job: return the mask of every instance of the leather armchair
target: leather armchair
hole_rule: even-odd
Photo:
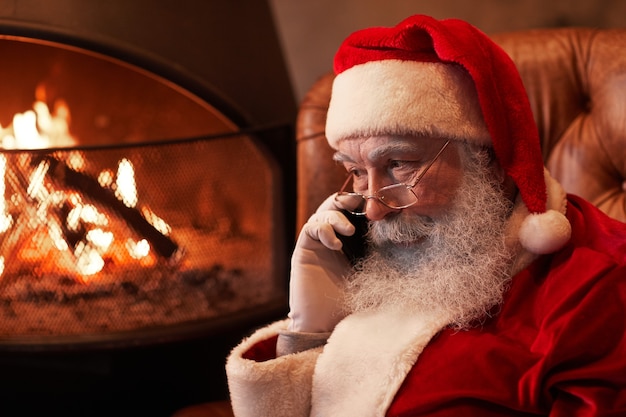
[[[584,197],[612,217],[626,222],[626,29],[559,28],[530,30],[497,34],[491,37],[506,50],[517,65],[528,93],[541,138],[544,160],[552,175],[560,181],[566,191]],[[332,152],[324,135],[325,119],[334,75],[326,74],[313,85],[301,104],[296,127],[297,139],[297,230],[328,195],[338,190],[345,178],[345,171],[332,161]]]
[[[498,34],[492,36],[511,56],[518,67],[527,89],[541,138],[544,159],[553,176],[561,182],[567,191],[584,197],[613,217],[626,222],[626,29],[598,30],[583,28],[531,30]],[[301,104],[296,125],[297,155],[297,231],[326,197],[338,190],[345,178],[345,170],[332,161],[333,150],[329,146],[324,135],[325,121],[334,75],[330,73],[321,77],[311,88]],[[191,406],[178,411],[173,417],[220,417],[233,416],[228,401]]]

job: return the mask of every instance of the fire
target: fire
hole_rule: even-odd
[[[134,174],[134,169],[132,163],[126,159],[122,159],[118,164],[118,168],[116,184],[116,196],[128,207],[135,207],[138,199]]]
[[[63,271],[70,273],[80,281],[87,282],[110,265],[126,265],[133,262],[143,266],[154,266],[158,261],[158,255],[171,256],[177,251],[177,246],[167,238],[172,229],[166,222],[146,207],[140,207],[133,163],[125,157],[118,161],[116,173],[106,168],[92,179],[82,171],[86,164],[83,153],[76,151],[68,152],[70,156],[62,161],[51,155],[40,157],[36,154],[0,154],[0,277],[4,275],[14,262],[36,265],[40,269],[49,264],[54,272]],[[53,113],[42,100],[36,100],[32,109],[14,116],[9,126],[0,128],[0,146],[5,149],[41,149],[71,147],[77,142],[69,130],[70,109],[63,102],[56,104]],[[147,236],[116,236],[115,223],[121,221],[109,212],[110,207],[123,221],[134,223],[135,229],[145,232]],[[94,189],[105,203],[96,205],[89,202],[93,197]],[[152,244],[161,244],[160,253],[156,254]],[[38,91],[37,96],[45,96],[45,92]],[[77,183],[88,189],[82,191]]]

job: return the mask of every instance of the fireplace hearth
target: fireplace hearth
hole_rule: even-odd
[[[30,107],[16,108],[16,100],[0,106],[0,191],[0,322],[0,347],[32,342],[45,345],[47,339],[68,338],[68,342],[131,339],[135,344],[141,334],[159,329],[164,333],[178,325],[205,324],[216,318],[272,304],[284,298],[281,178],[273,160],[255,130],[244,132],[209,104],[151,74],[97,54],[49,42],[7,37],[0,39],[0,53],[7,59],[24,65],[15,97],[30,97]],[[0,72],[0,79],[16,76]]]
[[[47,338],[59,340],[66,337],[70,343],[84,339],[122,342],[125,337],[137,343],[142,333],[166,332],[179,325],[200,327],[214,319],[273,303],[283,294],[281,243],[277,234],[280,209],[274,171],[249,135],[231,134],[192,139],[100,147],[75,147],[50,150],[6,150],[0,153],[0,184],[4,190],[0,213],[0,271],[0,341],[14,347],[18,342],[45,344]]]
[[[17,1],[0,7],[0,95],[0,181],[0,368],[0,415],[61,415],[65,416],[126,415],[166,416],[187,405],[227,396],[223,367],[226,354],[252,328],[285,314],[288,247],[293,234],[294,145],[291,125],[295,109],[266,2],[255,0],[245,7],[196,2],[177,7],[140,0],[132,2]],[[247,51],[235,37],[225,41],[224,34],[237,32],[250,44]],[[233,21],[249,29],[229,32]],[[199,40],[205,42],[200,55],[194,48]],[[181,22],[180,27],[163,24],[173,19]],[[253,42],[267,42],[263,49]],[[149,42],[144,33],[155,34]]]

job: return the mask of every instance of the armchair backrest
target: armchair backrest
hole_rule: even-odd
[[[626,29],[561,28],[557,29],[539,29],[497,34],[491,37],[508,52],[517,66],[526,87],[540,135],[544,160],[552,175],[559,180],[567,192],[584,197],[609,215],[626,222]],[[327,143],[324,130],[333,77],[333,73],[321,77],[310,89],[300,105],[296,127],[297,151],[297,231],[326,197],[339,189],[345,177],[345,171],[332,161],[333,151]]]

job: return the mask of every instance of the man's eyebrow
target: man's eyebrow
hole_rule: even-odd
[[[347,155],[340,152],[335,152],[333,156],[333,160],[339,163],[348,162],[354,162],[354,160]]]
[[[397,153],[401,153],[416,152],[420,147],[413,143],[405,142],[395,142],[373,149],[368,155],[369,160],[375,160],[384,159],[387,155]]]
[[[369,160],[377,160],[385,158],[387,155],[395,153],[415,152],[420,149],[420,146],[416,144],[407,142],[395,142],[373,149],[368,155]],[[347,162],[354,162],[353,158],[338,151],[333,154],[333,160],[340,163]]]

